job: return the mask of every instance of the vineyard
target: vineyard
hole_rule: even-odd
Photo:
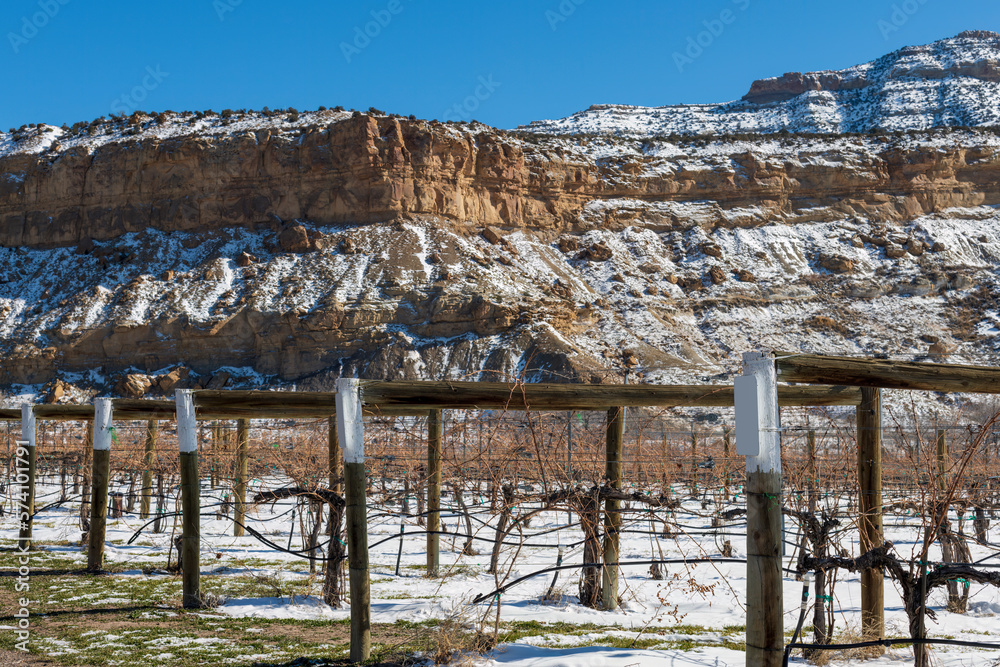
[[[183,419],[115,420],[108,433],[107,480],[96,463],[95,421],[71,421],[70,410],[35,409],[34,514],[30,534],[33,576],[47,577],[35,605],[34,653],[67,664],[137,664],[165,653],[174,664],[217,664],[220,649],[231,664],[290,664],[306,656],[345,661],[358,650],[356,576],[363,561],[373,656],[391,662],[414,656],[440,663],[475,654],[483,664],[707,664],[743,664],[748,633],[747,458],[736,453],[732,408],[628,408],[604,410],[408,410],[364,417],[362,497],[366,544],[353,550],[349,452],[341,452],[336,418],[201,419],[196,423],[198,525],[193,557],[183,538],[191,533],[183,466],[178,459]],[[781,494],[768,501],[781,515],[783,643],[792,661],[826,662],[883,655],[890,662],[930,646],[949,664],[991,664],[1000,651],[991,641],[1000,607],[1000,547],[990,537],[1000,502],[999,448],[990,411],[968,412],[949,419],[921,418],[914,409],[882,407],[879,526],[886,544],[864,544],[867,488],[860,487],[858,443],[866,425],[852,405],[781,408]],[[18,527],[21,485],[4,486],[4,566],[17,573],[15,544],[28,542],[24,524]],[[90,619],[126,611],[135,622],[125,631],[46,633],[52,615]],[[2,433],[8,480],[23,482],[24,444],[19,422],[10,420]],[[885,579],[884,618],[866,617],[864,576],[875,567]],[[185,607],[197,621],[160,633]],[[95,530],[105,534],[95,566]],[[289,624],[306,628],[290,639]]]

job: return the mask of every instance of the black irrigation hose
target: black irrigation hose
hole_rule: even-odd
[[[37,485],[36,488],[36,499],[56,495],[62,492],[58,489],[57,489],[49,493],[37,493]]]
[[[329,544],[329,540],[320,545],[304,551],[298,551],[282,547],[272,542],[251,527],[241,524],[233,519],[229,519],[235,524],[240,525],[258,541],[276,550],[310,560],[327,561],[324,555],[315,555],[316,550],[323,554],[321,547]],[[548,572],[585,567],[603,567],[599,564],[582,564],[547,568],[519,578],[485,596],[475,598],[474,603],[479,602],[491,596],[496,595],[525,580]],[[684,559],[637,561],[631,561],[619,564],[613,563],[604,565],[645,565],[679,563],[720,562],[730,562],[745,563],[746,559],[709,558],[707,559]],[[700,526],[688,528],[684,535],[739,535],[735,533],[722,532],[716,528]],[[443,535],[489,542],[496,544],[497,540],[461,533],[450,533],[443,531],[434,531],[433,534]],[[179,516],[179,512],[161,515],[149,521],[138,529],[126,544],[130,545],[135,541],[145,528],[160,519],[168,517]],[[489,524],[480,520],[474,515],[486,513],[486,511],[471,513],[467,511],[452,511],[445,515],[451,518],[467,516],[486,526]],[[978,566],[990,568],[1000,567],[1000,565],[983,564],[982,561],[1000,554],[994,554],[974,563],[943,563],[939,565],[955,565]],[[526,546],[536,548],[559,548],[560,545],[499,542],[505,546]],[[578,523],[570,523],[533,534],[527,539],[580,525]],[[912,643],[935,643],[957,643],[953,640],[894,640],[896,644],[908,641]],[[427,516],[430,512],[418,514],[405,514],[387,511],[379,516],[395,517],[402,516],[412,517]],[[661,531],[619,530],[619,533],[654,535],[661,536]],[[372,548],[395,539],[401,539],[406,533],[398,533],[390,536],[371,545]],[[266,519],[256,519],[260,522],[273,521],[295,511],[297,504],[285,512]],[[884,644],[888,646],[887,640],[843,646],[845,648]],[[66,498],[36,511],[35,515],[72,499]],[[648,514],[654,512],[653,508],[631,510],[644,513],[643,519],[637,519],[633,522],[644,521]],[[206,496],[220,501],[203,507],[217,507],[230,501],[224,501],[218,496]],[[568,545],[561,545],[564,548],[572,548],[586,541],[585,539]],[[735,528],[743,523],[729,524],[718,528]],[[789,647],[810,647],[814,645],[790,644]],[[411,534],[432,534],[432,531],[419,531]],[[217,513],[201,513],[201,516],[217,516]],[[797,549],[800,544],[784,541]],[[983,645],[988,648],[1000,648],[1000,645]],[[975,647],[975,643],[958,643]],[[561,511],[556,508],[550,511]],[[681,524],[673,524],[679,528]],[[339,559],[344,560],[346,555]],[[792,574],[790,570],[785,571]],[[834,645],[823,645],[830,647]]]
[[[812,577],[807,574],[803,579],[803,586],[800,610],[800,614],[797,625],[792,637],[790,644],[794,644],[798,638],[804,624],[808,609],[809,588],[812,582]],[[786,650],[783,664],[787,665],[789,651]]]
[[[937,644],[992,649],[1000,649],[1000,644],[947,639],[925,638],[902,638],[898,639],[886,639],[844,644],[823,644],[789,643],[785,648],[783,659],[783,667],[787,667],[791,651],[797,648],[823,650],[842,650],[878,646],[890,647],[899,644]]]
[[[719,529],[728,528],[737,528],[745,525],[745,521],[730,523],[716,527],[708,526],[693,526],[685,524],[671,523],[670,528],[679,528],[682,532],[671,537],[695,535],[714,535],[743,536],[743,533],[733,533],[723,532]],[[528,539],[579,526],[580,522],[573,522],[568,524],[561,525],[542,531],[531,533]],[[631,534],[661,536],[663,531],[621,529],[617,532],[621,534]],[[484,526],[494,528],[487,523],[465,512],[454,511],[448,514],[447,518],[453,518],[459,516],[469,516]],[[418,514],[409,514],[403,515],[399,513],[386,514],[382,516],[405,516],[409,518],[425,516],[430,512],[425,512]],[[648,514],[631,520],[627,524],[637,524],[644,523],[648,518]],[[547,511],[559,512],[564,511],[552,509]],[[541,546],[557,546],[555,545],[537,545]],[[571,544],[581,544],[583,541]],[[628,514],[626,510],[621,514]],[[523,545],[527,546],[537,546],[535,545]]]
[[[48,510],[61,505],[64,503],[69,502],[70,499],[63,499],[50,504],[40,508],[36,508],[35,512],[32,515],[32,520],[41,513]]]
[[[443,531],[413,531],[391,535],[368,546],[370,550],[377,546],[407,536],[435,534],[445,536],[452,536],[456,538],[464,538],[496,544],[497,540],[486,537],[464,533],[455,533]],[[563,544],[538,544],[527,542],[520,543],[508,542],[500,542],[502,546],[541,548],[557,548],[572,549],[586,542],[586,538],[580,540]],[[619,530],[619,534],[629,533],[659,535],[659,532]],[[735,533],[707,532],[706,534],[733,536],[743,536],[743,533]],[[527,537],[529,539],[545,533],[538,533]]]
[[[439,514],[441,518],[445,518],[468,517],[484,525],[488,525],[488,523],[481,520],[471,513],[449,510],[445,507],[439,512],[426,511],[421,513],[408,513],[396,512],[386,509],[385,511],[368,515],[369,520],[384,518],[397,518],[401,517],[410,518],[415,518],[426,517],[433,513]]]
[[[972,564],[975,565],[979,565],[983,563],[983,562],[992,558],[1000,557],[1000,552],[995,552],[997,553],[990,554]]]
[[[233,524],[243,527],[246,532],[262,543],[276,550],[294,555],[309,560],[316,560],[324,562],[329,559],[322,555],[324,547],[329,544],[329,540],[326,541],[309,550],[301,551],[292,550],[284,548],[270,541],[254,529],[239,522],[234,519],[230,519]],[[153,519],[145,524],[136,531],[125,545],[130,545],[135,541],[145,528],[155,522],[158,519]],[[172,516],[180,516],[182,513],[177,512],[161,515],[160,518],[164,518]],[[308,555],[309,553],[319,551],[321,555]],[[208,513],[202,513],[201,516],[214,516],[214,514]],[[344,555],[340,560],[347,559]]]
[[[241,524],[233,519],[232,522],[236,525],[242,526],[250,535],[262,543],[276,550],[293,555],[307,560],[311,560],[325,562],[329,559],[322,554],[322,547],[329,544],[329,540],[311,549],[303,551],[290,550],[282,547],[272,542],[251,527]],[[345,555],[337,559],[341,561],[346,560],[347,556]],[[310,552],[321,551],[319,555],[314,554],[310,555]]]
[[[464,533],[453,533],[445,531],[434,531],[421,530],[392,534],[385,538],[369,545],[369,550],[387,542],[404,537],[410,537],[420,535],[427,535],[452,536],[456,538],[463,538],[470,539],[497,544],[497,540],[486,537],[481,537],[475,534],[471,535]],[[502,546],[519,547],[546,548],[559,548],[561,545],[551,544],[538,544],[510,542],[499,542]],[[562,548],[570,548],[566,545],[562,545]]]
[[[673,559],[639,560],[607,563],[589,563],[555,566],[536,571],[518,578],[486,594],[481,594],[472,600],[471,604],[477,604],[493,597],[500,595],[521,582],[546,573],[569,569],[590,568],[600,568],[612,566],[622,567],[661,564],[687,564],[710,563],[746,563],[747,559],[717,557],[719,558]]]
[[[459,508],[442,508],[441,514],[442,518],[469,517],[474,521],[488,527],[488,522],[477,518],[477,515],[491,513],[487,510],[476,512],[463,511]],[[369,515],[370,519],[405,516],[407,518],[427,517],[432,512],[428,511],[420,513],[404,513],[385,509],[380,514]],[[648,519],[649,513],[656,511],[649,508],[637,508],[630,510],[624,509],[619,512],[623,515],[634,513],[641,513],[641,516],[634,519],[635,523],[644,522]],[[703,530],[704,531],[715,531],[713,527],[704,525],[696,526],[674,522],[670,525],[686,532]],[[531,535],[536,536],[579,525],[578,521]],[[740,521],[718,526],[718,528],[734,528],[745,525],[745,521]],[[629,532],[635,534],[648,534],[659,535],[658,531],[623,531],[618,532]],[[564,509],[548,508],[543,511],[560,512],[565,511]],[[659,508],[664,511],[671,511],[666,508]]]
[[[174,512],[170,513],[163,513],[152,519],[138,528],[127,542],[126,546],[132,545],[146,527],[160,520],[170,517],[182,516],[184,512]],[[208,516],[213,517],[217,514],[209,512],[209,513],[202,512],[198,516]]]
[[[328,540],[310,549],[303,551],[297,551],[282,547],[263,537],[258,531],[231,518],[232,523],[240,526],[253,537],[264,544],[276,550],[294,555],[309,560],[317,560],[325,562],[327,558],[322,555],[325,551],[325,547],[329,544]],[[133,544],[145,528],[159,520],[169,517],[182,516],[181,512],[164,513],[158,517],[150,520],[135,531],[131,538],[127,541],[126,546]],[[216,513],[200,513],[200,516],[216,516]],[[320,552],[319,556],[310,552]],[[278,518],[284,515],[279,515],[271,519]]]
[[[683,535],[728,535],[737,536],[742,534],[720,532],[716,529],[707,526],[685,527],[678,524],[671,525],[684,529]],[[530,539],[579,526],[579,521],[532,533],[526,537]],[[442,518],[451,518],[468,516],[481,525],[492,529],[488,522],[480,520],[471,513],[458,511],[452,511],[446,514],[442,512]],[[368,517],[372,518],[389,517],[394,518],[402,516],[408,518],[428,516],[431,512],[426,512],[415,514],[395,512],[386,512]],[[622,529],[616,532],[622,534],[661,535],[661,531],[646,531]],[[527,544],[513,545],[506,543],[511,546],[554,547],[559,545],[547,545]],[[440,534],[453,535],[460,537],[470,537],[466,534],[440,532]],[[562,546],[572,547],[582,544],[584,540]],[[742,524],[730,524],[719,528],[733,528],[738,527]],[[645,522],[645,517],[629,522],[635,524]],[[410,534],[425,534],[425,532],[408,533]],[[557,512],[562,510],[551,510]]]
[[[498,540],[465,533],[455,533],[444,531],[428,531],[424,530],[393,534],[368,546],[371,549],[393,540],[409,536],[434,534],[469,539],[496,544]],[[502,546],[541,548],[557,548],[572,549],[587,541],[584,539],[562,545],[556,544],[537,544],[529,542],[500,542]],[[700,526],[699,531],[686,531],[682,536],[705,535],[742,536],[742,533],[731,533]],[[528,539],[578,526],[577,522],[531,534]],[[619,530],[618,534],[633,534],[661,536],[661,531]],[[126,545],[131,545],[146,528],[158,519],[154,518],[137,529]],[[294,507],[283,513],[266,519],[255,519],[259,522],[269,522],[294,512]],[[277,547],[282,552],[298,555],[319,549],[319,545],[314,550],[298,551]],[[180,511],[161,515],[160,518],[180,516]],[[323,556],[309,556],[306,558],[325,560]],[[201,513],[201,516],[217,516],[213,513]],[[203,507],[215,507],[223,503],[217,503]],[[457,513],[453,516],[462,516],[462,513]],[[270,545],[274,543],[268,541],[264,541]],[[422,516],[418,514],[405,516]],[[256,531],[252,531],[256,535],[260,535]],[[383,516],[393,516],[391,513]],[[229,519],[235,524],[235,519]],[[728,528],[737,526],[724,526]],[[244,526],[248,531],[252,530]]]

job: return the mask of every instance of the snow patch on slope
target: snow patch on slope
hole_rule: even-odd
[[[903,48],[877,60],[837,72],[813,72],[804,76],[835,78],[843,82],[837,90],[808,90],[788,100],[759,103],[743,99],[721,104],[698,104],[657,107],[641,107],[611,104],[597,105],[564,119],[535,121],[523,129],[549,134],[601,134],[621,136],[761,134],[788,132],[835,134],[857,132],[919,130],[941,127],[1000,125],[1000,82],[993,73],[1000,59],[1000,37],[965,34],[924,46]]]

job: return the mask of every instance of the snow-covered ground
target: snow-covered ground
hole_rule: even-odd
[[[578,570],[560,572],[554,602],[543,599],[552,584],[552,573],[540,574],[508,589],[499,597],[501,622],[535,629],[476,661],[478,665],[569,667],[653,665],[744,665],[746,565],[721,562],[666,566],[664,580],[651,579],[647,565],[622,567],[620,611],[597,611],[577,604]],[[478,556],[461,555],[463,539],[441,538],[441,578],[423,577],[426,561],[425,538],[412,517],[403,521],[410,536],[405,536],[397,577],[401,505],[379,506],[374,498],[368,513],[372,592],[372,619],[376,624],[451,619],[492,627],[495,597],[477,605],[470,602],[477,596],[490,594],[497,586],[554,565],[561,546],[566,564],[580,562],[582,533],[565,512],[548,512],[536,517],[522,535],[515,531],[507,540],[525,545],[502,550],[499,576],[487,574],[490,542],[477,542]],[[675,537],[663,538],[647,510],[626,512],[620,561],[719,556],[722,541],[730,540],[736,558],[744,557],[744,525],[739,519],[712,526],[713,511],[743,507],[740,494],[725,507],[703,509],[700,499],[687,498],[674,518],[680,529]],[[233,538],[231,521],[202,517],[202,582],[258,575],[272,576],[288,587],[309,580],[303,559],[271,548],[252,537]],[[171,518],[164,533],[152,534],[148,527],[128,545],[144,522],[133,514],[108,522],[107,562],[126,563],[129,569],[115,578],[131,580],[180,583],[162,573],[143,574],[143,568],[163,565],[173,529]],[[973,585],[969,614],[948,613],[943,590],[931,594],[930,605],[939,617],[927,621],[930,636],[990,642],[999,638],[1000,590]],[[332,622],[349,618],[350,610],[328,608],[314,589],[312,596],[234,596],[212,613],[235,618],[290,619]],[[80,537],[75,499],[66,505],[41,511],[35,522],[35,539],[49,554],[83,565],[87,556],[71,544]],[[291,500],[254,507],[248,522],[275,544],[301,549],[299,531],[289,540]],[[835,636],[859,626],[860,592],[858,576],[839,573],[834,595]],[[886,517],[885,532],[901,557],[912,557],[922,531],[918,520],[905,516]],[[1000,651],[937,646],[938,665],[950,666],[994,665]],[[907,622],[897,588],[887,579],[885,603],[888,637],[906,637]],[[493,540],[496,517],[489,512],[489,501],[472,490],[468,495],[479,537]],[[798,620],[802,584],[786,575],[784,592],[785,630],[791,634]],[[903,665],[911,662],[909,650],[901,647],[866,665]],[[88,599],[85,589],[78,590],[88,604],[113,605],[136,601],[106,593]],[[787,564],[794,566],[798,527],[786,520]],[[857,536],[850,526],[836,536],[839,546],[857,556]],[[0,539],[9,544],[18,534],[10,513],[0,521]],[[56,477],[39,488],[39,507],[57,498]],[[210,511],[222,491],[210,489],[203,481],[203,511]],[[461,525],[445,499],[444,528],[451,532]],[[996,550],[972,545],[973,560],[994,558]],[[257,480],[256,489],[278,485],[280,479]],[[45,595],[33,611],[44,614]],[[48,651],[60,652],[59,644],[46,644]],[[941,558],[936,546],[929,557]],[[827,498],[824,503],[847,502]]]

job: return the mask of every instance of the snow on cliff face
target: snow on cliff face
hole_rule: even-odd
[[[284,314],[309,323],[332,311],[358,331],[363,322],[393,344],[420,355],[429,368],[415,376],[460,378],[473,376],[498,355],[510,357],[502,366],[515,376],[538,335],[555,341],[573,363],[595,372],[625,349],[641,350],[651,380],[690,383],[737,368],[739,351],[762,345],[822,353],[856,354],[885,353],[906,359],[927,354],[929,341],[941,342],[950,362],[995,364],[1000,353],[1000,311],[980,292],[995,293],[1000,255],[1000,213],[992,206],[929,215],[888,233],[889,246],[902,248],[909,237],[936,251],[895,256],[879,245],[857,240],[877,233],[869,224],[849,219],[795,226],[773,223],[743,228],[695,228],[656,232],[639,224],[616,231],[596,228],[574,238],[581,250],[598,244],[607,249],[607,260],[593,260],[527,230],[509,233],[504,246],[492,246],[479,236],[465,237],[438,220],[414,220],[396,230],[372,225],[324,231],[338,237],[320,252],[297,254],[271,251],[265,234],[233,229],[191,247],[192,234],[149,231],[124,236],[86,255],[67,249],[39,250],[0,249],[0,265],[9,267],[0,278],[0,348],[10,355],[22,343],[43,347],[86,339],[96,328],[121,329],[180,318],[205,332],[223,325],[240,312]],[[532,316],[522,324],[477,334],[454,325],[426,323],[423,315],[399,316],[426,301],[445,304],[471,292]],[[408,260],[422,251],[440,256],[439,265]],[[105,270],[100,262],[112,249],[114,257],[130,256]],[[363,252],[348,255],[338,250],[346,240]],[[255,264],[239,266],[241,252],[255,257]],[[262,366],[254,370],[271,376],[280,370]],[[453,354],[460,339],[470,349]],[[462,280],[441,280],[444,271]]]
[[[351,112],[331,110],[302,112],[294,111],[268,112],[227,110],[219,114],[214,113],[168,112],[152,115],[137,111],[132,117],[99,118],[89,123],[79,123],[72,128],[60,128],[48,125],[27,126],[7,132],[0,131],[0,157],[23,154],[33,154],[66,152],[76,149],[91,152],[109,144],[154,139],[162,140],[174,138],[193,137],[212,139],[241,133],[265,130],[297,136],[306,128],[328,125],[339,122],[351,117]]]
[[[790,132],[829,133],[918,130],[940,127],[1000,125],[1000,34],[977,31],[921,46],[903,48],[874,61],[836,72],[791,73],[755,82],[744,99],[722,104],[705,104],[646,107],[618,105],[597,105],[564,119],[533,122],[524,128],[535,132],[565,134],[590,133],[626,136],[679,135],[705,135]]]

